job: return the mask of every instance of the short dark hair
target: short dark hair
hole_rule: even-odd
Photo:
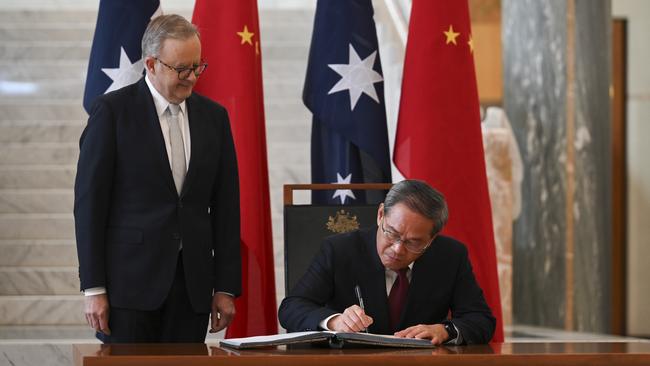
[[[436,235],[442,230],[448,219],[448,208],[444,196],[425,182],[420,180],[404,180],[393,185],[387,194],[384,203],[384,214],[387,215],[393,206],[400,203],[405,205],[411,210],[433,221],[434,225],[432,235]]]

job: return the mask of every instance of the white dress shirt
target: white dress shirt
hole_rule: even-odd
[[[165,143],[166,150],[171,170],[171,165],[172,161],[168,119],[170,117],[169,112],[166,112],[170,102],[165,99],[155,88],[147,76],[145,76],[145,80],[152,95],[157,114]],[[179,104],[180,110],[178,117],[179,124],[181,131],[184,145],[186,164],[186,170],[189,166],[191,149],[191,144],[186,102],[184,101]]]

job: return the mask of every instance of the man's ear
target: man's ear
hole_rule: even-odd
[[[377,214],[377,226],[381,225],[380,224],[381,219],[383,218],[384,212],[384,204],[382,203],[380,203]]]
[[[145,69],[147,72],[155,75],[155,66],[156,60],[155,58],[151,56],[147,56],[144,61]]]

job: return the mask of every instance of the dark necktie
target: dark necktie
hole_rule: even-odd
[[[397,327],[399,326],[400,318],[407,299],[409,284],[407,276],[408,267],[395,271],[398,276],[391,289],[389,294],[388,301],[389,305],[390,321],[393,331],[398,331]]]

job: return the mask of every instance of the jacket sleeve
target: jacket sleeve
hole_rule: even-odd
[[[475,279],[469,259],[467,250],[464,246],[462,249],[462,256],[456,276],[453,296],[451,308],[452,314],[452,320],[459,330],[464,343],[469,344],[486,344],[491,340],[496,326],[496,320],[486,302],[481,289]]]
[[[210,207],[211,213],[213,238],[212,243],[215,257],[214,266],[214,291],[226,292],[237,296],[241,295],[241,266],[240,231],[240,200],[238,168],[234,144],[228,116],[225,109],[220,109],[218,119],[222,124],[221,141],[221,149],[218,173],[214,182]]]
[[[281,325],[290,332],[315,330],[319,330],[319,323],[329,316],[338,312],[325,306],[327,301],[332,298],[334,291],[334,279],[333,268],[335,267],[332,245],[327,239],[321,246],[320,252],[315,256],[307,270],[286,298],[282,302],[279,309],[279,320]]]
[[[75,228],[81,290],[94,287],[104,287],[106,275],[105,270],[105,237],[107,221],[110,207],[115,158],[115,134],[113,112],[106,101],[99,98],[91,110],[87,125],[80,139],[80,151],[74,189],[74,206]]]

